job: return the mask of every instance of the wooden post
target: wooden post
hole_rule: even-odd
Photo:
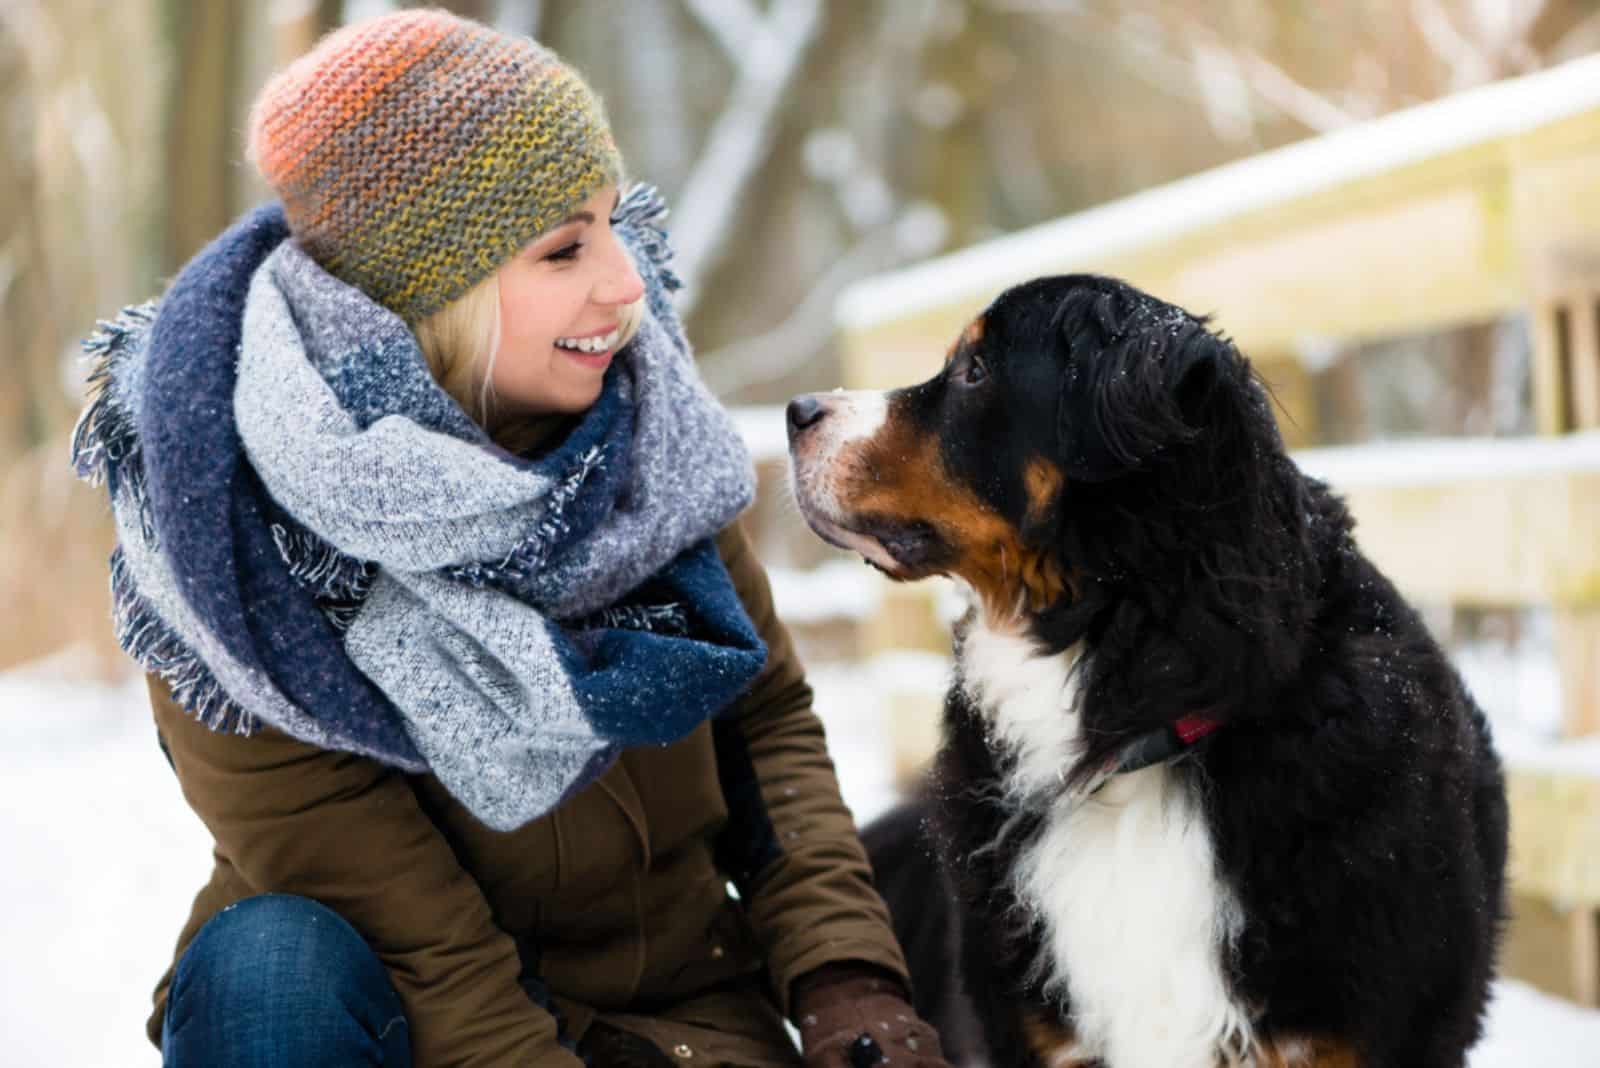
[[[1570,409],[1574,419],[1574,429],[1600,429],[1600,303],[1594,290],[1584,290],[1569,297],[1567,314],[1570,340],[1567,356],[1568,365],[1566,378],[1571,392]]]
[[[1561,433],[1567,429],[1565,375],[1566,363],[1563,340],[1562,317],[1558,301],[1541,301],[1531,304],[1529,312],[1532,340],[1532,383],[1534,414],[1538,433],[1549,436]]]
[[[1530,309],[1534,353],[1533,372],[1534,404],[1538,431],[1545,436],[1600,427],[1600,290],[1587,286],[1538,299]]]
[[[1580,1004],[1591,1007],[1600,1007],[1600,911],[1592,907],[1574,909],[1569,921],[1569,933],[1573,966],[1573,999]]]
[[[869,662],[886,657],[900,660],[895,683],[884,687],[885,712],[896,782],[909,791],[920,778],[938,746],[945,685],[948,680],[945,665],[951,653],[951,631],[939,612],[941,597],[948,595],[948,580],[934,579],[908,585],[885,580],[883,601],[879,612],[864,622],[860,655]],[[927,665],[925,670],[909,671],[918,661]]]
[[[1594,165],[1565,169],[1528,159],[1522,172],[1521,227],[1533,349],[1533,397],[1538,434],[1551,437],[1600,427],[1600,235],[1573,226],[1570,196],[1555,196],[1545,182],[1590,184]],[[1581,1005],[1600,1006],[1600,887],[1590,860],[1600,822],[1600,789],[1590,780],[1534,769],[1511,769],[1509,781],[1512,807],[1512,865],[1522,884],[1518,920],[1543,912],[1557,918],[1542,961],[1531,962],[1542,978]],[[1561,683],[1561,733],[1568,738],[1600,734],[1600,590],[1581,577],[1571,588],[1552,590],[1555,651]],[[1599,538],[1593,512],[1574,499],[1568,538]],[[1514,939],[1507,939],[1507,958],[1518,958]]]
[[[235,75],[241,52],[240,29],[247,13],[240,0],[195,4],[166,0],[173,72],[168,93],[165,126],[164,220],[161,264],[170,274],[228,225],[235,213],[234,174],[240,154],[239,115],[240,86]]]
[[[1290,350],[1268,350],[1246,353],[1262,380],[1267,384],[1275,401],[1274,410],[1286,446],[1292,449],[1315,445],[1318,426],[1318,411],[1313,379],[1305,364]]]
[[[1562,685],[1562,729],[1565,736],[1573,737],[1600,734],[1600,608],[1585,606],[1576,608],[1558,607],[1555,611],[1555,637],[1557,660]]]
[[[1582,273],[1561,275],[1547,259],[1532,283],[1535,293],[1529,305],[1533,337],[1533,391],[1538,430],[1543,437],[1600,428],[1600,280]],[[1600,603],[1594,603],[1595,590],[1558,591],[1554,617],[1556,651],[1562,686],[1562,732],[1569,737],[1600,734]],[[1600,536],[1582,523],[1570,535],[1579,538]],[[1592,964],[1600,970],[1600,959]]]

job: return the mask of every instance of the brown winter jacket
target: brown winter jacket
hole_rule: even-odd
[[[604,776],[551,814],[508,834],[479,825],[431,776],[409,776],[360,757],[320,750],[268,729],[248,738],[211,731],[184,714],[158,679],[150,683],[155,720],[187,799],[215,837],[215,868],[178,940],[174,963],[206,921],[228,904],[261,892],[293,893],[319,900],[352,922],[381,958],[406,1009],[417,1066],[578,1065],[578,1059],[557,1044],[557,1021],[518,982],[536,975],[549,989],[565,1035],[577,1040],[596,1018],[646,1037],[688,1066],[797,1064],[782,1024],[793,980],[826,962],[867,961],[904,977],[906,970],[837,783],[806,683],[787,632],[775,617],[768,582],[741,529],[734,524],[717,541],[738,593],[770,650],[767,665],[729,716],[670,746],[628,750]],[[158,1044],[171,968],[158,986],[148,1032]],[[726,890],[731,876],[745,888],[742,902]]]

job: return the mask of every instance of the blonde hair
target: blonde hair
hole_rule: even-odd
[[[491,432],[495,442],[514,452],[532,444],[538,434],[531,433],[530,420],[514,420],[496,428],[491,374],[501,335],[498,271],[478,283],[461,296],[411,326],[426,363],[436,382],[480,425]],[[635,336],[643,319],[645,297],[620,307],[618,350]]]

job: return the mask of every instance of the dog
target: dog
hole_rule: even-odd
[[[957,339],[934,378],[898,391],[805,394],[787,406],[793,494],[813,531],[903,582],[944,573],[970,588],[972,607],[955,628],[955,670],[926,801],[864,834],[919,988],[919,1009],[960,1046],[993,1067],[1093,1068],[1459,1068],[1480,1033],[1504,914],[1507,815],[1502,773],[1484,717],[1416,613],[1358,548],[1345,504],[1286,455],[1267,390],[1237,348],[1203,319],[1106,276],[1041,277],[1003,292]]]

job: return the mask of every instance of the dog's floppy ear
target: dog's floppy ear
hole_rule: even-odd
[[[1229,350],[1227,343],[1208,332],[1203,321],[1115,282],[1104,287],[1068,294],[1057,314],[1057,340],[1066,349],[1057,402],[1058,447],[1068,479],[1100,483],[1139,469],[1162,450],[1194,439],[1200,431],[1193,417]]]

